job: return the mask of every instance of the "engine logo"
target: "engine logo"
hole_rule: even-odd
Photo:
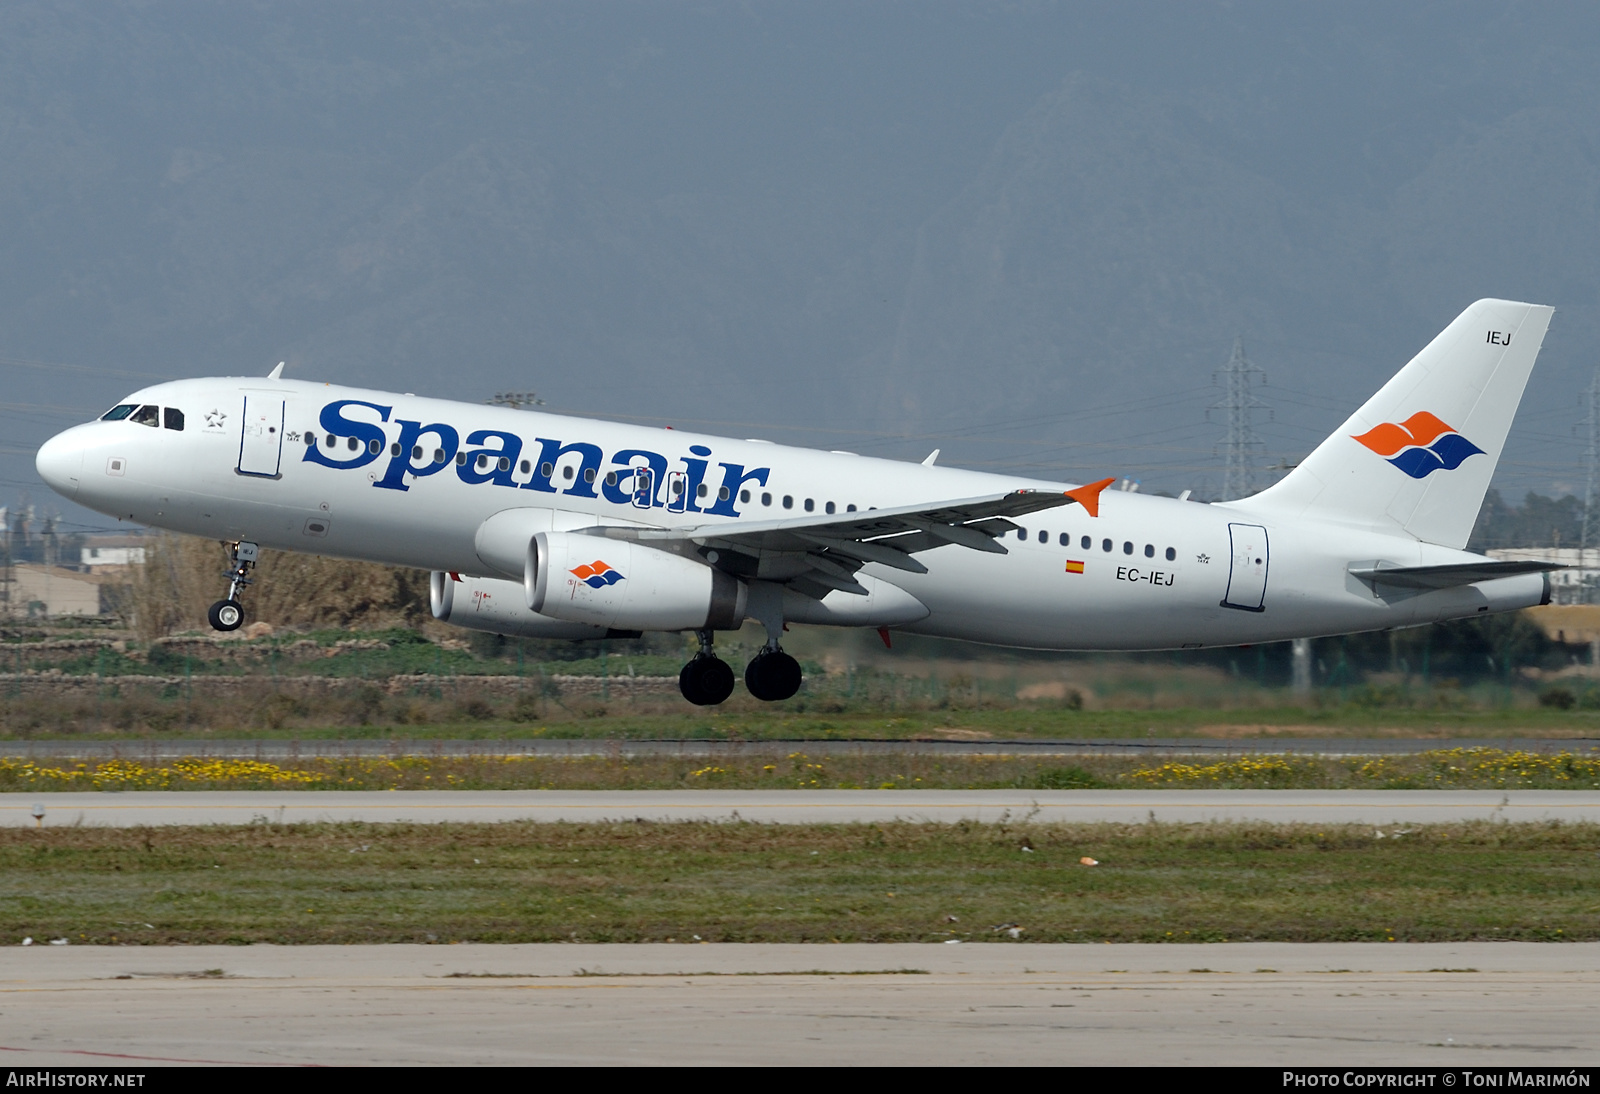
[[[624,579],[622,575],[603,561],[597,560],[590,564],[581,565],[569,571],[585,584],[594,589],[604,588]]]
[[[1432,413],[1420,411],[1399,424],[1383,423],[1354,439],[1414,479],[1422,479],[1437,470],[1454,471],[1469,457],[1484,452]]]

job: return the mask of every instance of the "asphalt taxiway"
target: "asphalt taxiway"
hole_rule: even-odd
[[[43,826],[83,824],[108,826],[336,822],[399,823],[529,821],[704,821],[794,824],[825,823],[994,821],[1168,823],[1227,821],[1388,824],[1449,822],[1472,820],[1600,822],[1600,791],[1150,790],[978,790],[974,791],[860,790],[593,791],[525,790],[521,791],[155,791],[0,794],[0,825],[36,825],[35,806],[44,807]]]
[[[0,948],[0,1057],[8,1066],[109,1066],[131,1070],[174,1064],[308,1065],[623,1064],[1007,1064],[1423,1066],[1588,1066],[1600,1052],[1600,943],[1048,945],[998,943],[841,945],[555,945],[80,947]]]

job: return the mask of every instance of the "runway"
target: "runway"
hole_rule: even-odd
[[[995,821],[1166,823],[1221,821],[1392,824],[1478,820],[1600,822],[1600,792],[1576,791],[1038,790],[924,791],[909,790],[533,791],[255,791],[11,793],[0,795],[0,824],[34,826],[33,806],[43,805],[45,827],[77,824],[113,826],[336,822],[401,823],[618,820],[751,822],[776,824]]]
[[[0,950],[0,1055],[8,1066],[108,1066],[131,1070],[174,1064],[306,1065],[631,1064],[645,1065],[970,1064],[1441,1066],[1590,1066],[1600,1051],[1600,944],[1262,944],[1206,945],[534,945],[233,947],[7,947]]]

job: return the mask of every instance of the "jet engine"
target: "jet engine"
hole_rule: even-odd
[[[448,574],[435,571],[430,576],[430,605],[435,618],[456,626],[510,636],[555,639],[583,639],[608,637],[607,627],[546,617],[527,610],[522,586],[518,582]]]
[[[526,605],[541,615],[604,628],[657,631],[738,628],[746,615],[747,589],[744,583],[691,557],[677,555],[635,543],[569,532],[541,532],[532,537],[528,547],[525,568]]]

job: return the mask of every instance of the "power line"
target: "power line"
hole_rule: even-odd
[[[1582,582],[1581,575],[1587,567],[1587,558],[1595,533],[1600,531],[1600,524],[1594,511],[1597,471],[1600,467],[1600,370],[1597,370],[1587,390],[1585,424],[1587,442],[1584,456],[1585,482],[1579,556],[1581,599],[1585,604],[1590,601],[1591,589],[1587,582]]]
[[[1224,399],[1207,410],[1219,410],[1225,414],[1226,432],[1224,441],[1225,471],[1221,500],[1231,500],[1248,496],[1255,492],[1254,463],[1257,451],[1264,448],[1264,443],[1251,426],[1251,412],[1256,409],[1266,409],[1267,405],[1254,397],[1252,384],[1265,382],[1265,372],[1249,361],[1245,354],[1241,334],[1236,338],[1229,362],[1213,376],[1219,377],[1224,390]]]

